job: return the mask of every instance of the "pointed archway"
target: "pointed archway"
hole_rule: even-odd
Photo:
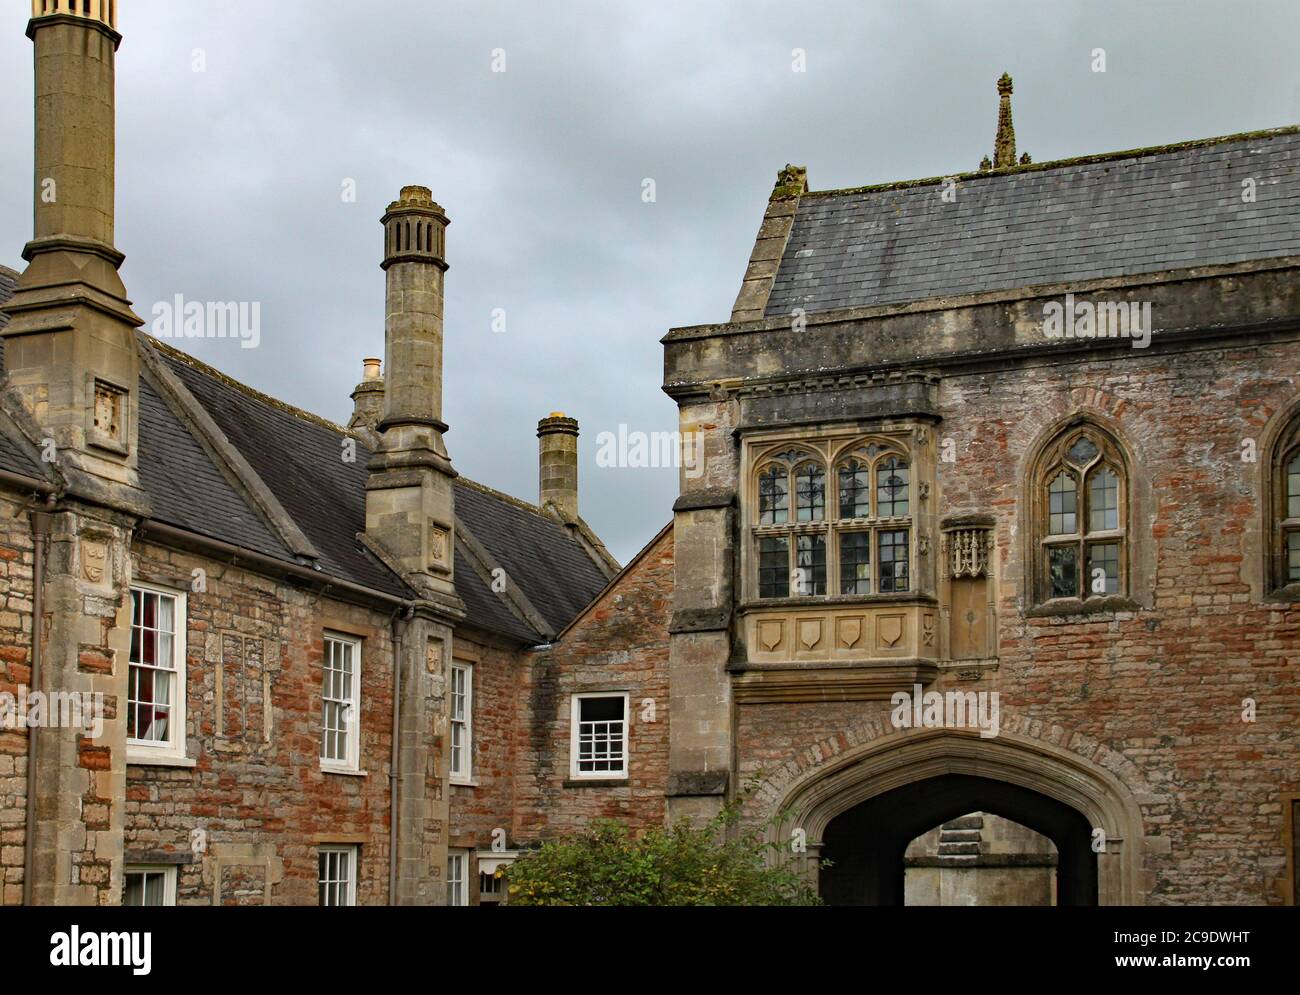
[[[780,786],[771,784],[757,795],[774,801],[773,810],[780,813],[768,829],[771,840],[806,839],[808,873],[818,879],[831,822],[875,798],[887,799],[863,810],[877,827],[893,813],[903,823],[896,833],[906,833],[912,820],[896,814],[907,807],[887,804],[891,792],[908,789],[891,801],[912,800],[925,805],[924,817],[950,809],[953,816],[987,805],[1001,815],[1031,827],[1070,849],[1067,890],[1061,904],[1143,904],[1145,893],[1141,874],[1143,837],[1141,812],[1131,790],[1110,770],[1056,742],[1006,732],[989,739],[961,730],[934,729],[892,734],[869,740],[814,764]],[[877,881],[873,899],[891,904],[901,883],[901,849],[896,864],[900,873],[894,884]],[[882,830],[880,840],[892,849],[895,830]],[[930,819],[902,840],[902,845],[935,822]],[[952,805],[943,802],[945,787],[951,790]],[[1088,857],[1079,850],[1086,831]],[[834,849],[837,830],[831,830],[829,842]],[[922,801],[932,795],[939,801]]]
[[[831,864],[821,872],[819,885],[823,899],[830,905],[904,905],[904,853],[912,839],[927,829],[972,811],[989,812],[1024,826],[1050,839],[1059,854],[1056,892],[1058,905],[1097,905],[1097,856],[1092,849],[1092,828],[1081,812],[1051,797],[1010,782],[961,774],[945,774],[910,783],[870,797],[830,820],[822,837],[821,856]]]

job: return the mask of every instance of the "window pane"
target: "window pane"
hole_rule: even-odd
[[[465,904],[465,858],[463,854],[448,855],[447,876],[447,905],[452,906],[460,906]]]
[[[787,522],[789,502],[787,473],[784,467],[771,466],[761,474],[759,481],[759,524],[783,524]]]
[[[879,554],[880,588],[881,593],[906,592],[909,588],[908,530],[892,530],[879,532]]]
[[[1077,560],[1077,549],[1074,545],[1048,548],[1048,567],[1051,598],[1078,596]]]
[[[1072,463],[1082,468],[1086,467],[1097,455],[1100,449],[1087,436],[1081,436],[1071,447],[1067,454],[1067,458]]]
[[[579,699],[578,748],[578,771],[584,773],[602,773],[621,774],[624,770],[623,740],[625,725],[625,699],[621,696]]]
[[[1119,592],[1119,544],[1115,543],[1089,544],[1088,595],[1116,594]]]
[[[470,689],[468,668],[454,665],[451,672],[451,704],[450,741],[451,747],[450,766],[452,774],[464,776],[469,775],[469,755],[468,751],[469,729],[468,717],[471,706],[469,699]]]
[[[124,886],[123,905],[128,906],[143,906],[145,902],[145,875],[141,873],[127,873],[124,878]]]
[[[1287,534],[1288,570],[1288,582],[1300,581],[1300,531],[1294,531]]]
[[[1065,471],[1061,471],[1049,486],[1049,535],[1072,535],[1077,533],[1077,488],[1074,476]]]
[[[1297,453],[1287,468],[1287,518],[1300,518],[1300,453]]]
[[[759,597],[787,597],[789,593],[790,566],[789,561],[789,541],[787,537],[764,537],[759,540]]]
[[[824,535],[800,535],[796,537],[796,566],[793,586],[795,595],[824,595],[826,591],[826,540]]]
[[[165,897],[165,874],[160,872],[143,874],[145,882],[144,897],[144,904],[151,906],[163,906]]]
[[[1089,531],[1113,530],[1119,528],[1118,515],[1118,477],[1108,468],[1102,467],[1090,474],[1089,505]]]
[[[322,683],[321,759],[345,764],[350,761],[350,749],[355,737],[355,727],[359,719],[358,710],[359,702],[353,701],[356,659],[356,645],[339,639],[326,638],[324,646],[324,663]]]
[[[813,463],[804,463],[796,469],[795,477],[796,495],[796,519],[802,522],[823,520],[825,509],[825,470],[821,465]]]
[[[908,515],[908,497],[909,467],[907,461],[894,457],[888,457],[877,464],[876,471],[877,495],[877,516],[882,517],[902,517]]]
[[[838,486],[840,514],[841,519],[865,518],[870,516],[869,502],[870,498],[868,471],[866,465],[855,459],[851,459],[840,465],[838,473]]]
[[[584,698],[580,699],[580,719],[585,722],[592,721],[600,721],[619,720],[623,719],[624,699],[620,696],[608,696],[606,697]]]
[[[321,906],[346,906],[352,904],[353,898],[354,850],[320,850],[318,857],[318,901]]]
[[[175,652],[176,598],[155,592],[132,590],[132,616],[131,647],[129,661],[126,712],[128,738],[139,741],[168,743],[170,734],[170,713],[174,704],[175,684],[173,677],[178,665]]]
[[[869,594],[871,590],[870,555],[870,533],[864,532],[840,534],[840,582],[839,593],[844,594]]]

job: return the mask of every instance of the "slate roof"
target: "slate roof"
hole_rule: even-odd
[[[33,453],[29,451],[30,447],[22,441],[15,428],[7,425],[8,419],[3,419],[4,427],[0,431],[0,468],[19,475],[41,481],[47,481],[49,476],[42,465]]]
[[[364,530],[366,466],[372,452],[358,441],[354,462],[342,460],[342,442],[350,436],[339,427],[252,391],[185,355],[159,348],[164,360],[248,462],[321,555],[320,565],[326,572],[373,589],[400,596],[410,595],[404,583],[354,537]],[[459,477],[454,485],[457,516],[505,570],[507,576],[557,631],[600,591],[608,578],[566,529],[527,504]],[[542,642],[543,637],[496,594],[459,547],[454,562],[457,590],[466,606],[470,623],[524,642]],[[153,340],[145,339],[146,347],[157,347]]]
[[[247,461],[320,554],[319,566],[327,573],[391,595],[402,596],[410,594],[404,584],[355,538],[364,529],[366,466],[370,453],[358,444],[355,462],[344,462],[342,442],[348,435],[340,428],[273,401],[172,350],[158,349],[164,360],[214,420],[221,431]],[[150,458],[141,447],[142,461]]]
[[[557,522],[541,515],[522,503],[462,478],[455,483],[455,503],[457,512],[476,538],[505,570],[508,577],[519,585],[532,605],[558,632],[601,591],[609,579],[580,544],[568,538],[566,529]]]
[[[1285,256],[1300,254],[1300,129],[1291,128],[1165,147],[959,177],[954,203],[941,198],[943,178],[855,190],[804,193],[765,310],[766,317],[785,315],[796,307],[815,312]],[[1254,180],[1254,203],[1242,202],[1243,180]]]
[[[142,485],[150,498],[154,520],[290,562],[294,561],[292,553],[247,504],[161,397],[146,373],[141,377],[139,440],[141,453],[151,455],[140,460],[138,470]],[[152,458],[153,454],[165,454],[165,458]]]
[[[354,462],[342,459],[345,429],[263,395],[140,332],[139,347],[152,350],[204,410],[318,552],[320,573],[400,598],[415,593],[355,537],[364,530],[366,465],[372,453],[358,440]],[[460,477],[454,484],[457,516],[488,553],[491,562],[485,565],[468,555],[459,540],[454,555],[456,586],[467,612],[467,623],[521,643],[540,643],[546,638],[504,596],[491,591],[490,570],[497,566],[557,632],[603,589],[609,577],[571,532],[530,505]],[[233,470],[223,470],[211,448],[168,399],[171,395],[145,366],[140,380],[139,475],[156,521],[292,564],[295,556],[274,527],[246,497]],[[6,418],[0,417],[0,469],[40,479],[48,478],[30,445]],[[16,273],[0,266],[0,307],[11,296]]]

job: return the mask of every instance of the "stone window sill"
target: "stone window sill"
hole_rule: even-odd
[[[567,779],[561,784],[565,788],[595,788],[626,787],[630,785],[630,777],[620,778],[573,778]]]
[[[148,766],[186,768],[194,768],[198,762],[193,758],[183,756],[141,752],[134,750],[128,749],[127,756],[127,766]]]
[[[354,769],[335,765],[327,764],[323,762],[319,765],[322,773],[357,777],[368,777],[368,771]]]
[[[1118,612],[1134,612],[1142,610],[1142,606],[1132,599],[1121,596],[1109,596],[1086,599],[1068,598],[1056,599],[1027,609],[1024,614],[1026,618],[1054,617],[1088,615],[1112,615]]]
[[[1280,603],[1287,603],[1300,602],[1300,583],[1293,583],[1283,587],[1274,589],[1268,593],[1265,599],[1266,601]]]
[[[449,777],[449,784],[454,787],[459,787],[476,788],[480,786],[477,779],[471,778]]]

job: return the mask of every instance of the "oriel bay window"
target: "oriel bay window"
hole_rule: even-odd
[[[870,441],[843,448],[834,461],[826,461],[820,453],[797,446],[764,455],[758,462],[752,530],[758,597],[771,598],[830,595],[863,595],[908,592],[911,588],[911,464],[905,449],[895,442]]]
[[[1127,581],[1125,566],[1125,524],[1126,484],[1121,456],[1113,443],[1102,433],[1089,427],[1068,432],[1046,453],[1038,486],[1041,527],[1039,539],[1043,564],[1041,599],[1105,597],[1125,593]]]

